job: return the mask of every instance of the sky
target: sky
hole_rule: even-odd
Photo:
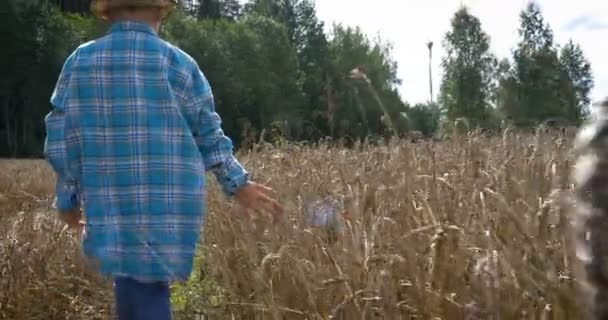
[[[491,50],[499,59],[512,57],[512,50],[518,42],[519,13],[529,0],[427,0],[421,1],[403,0],[315,0],[319,18],[324,21],[328,32],[334,22],[350,26],[359,26],[361,30],[373,38],[379,35],[383,40],[393,43],[393,57],[398,63],[398,76],[403,80],[399,91],[403,99],[411,104],[423,103],[429,100],[428,53],[426,42],[434,41],[432,64],[435,100],[439,89],[442,72],[440,64],[444,51],[442,44],[445,33],[449,30],[451,18],[463,3],[467,5],[471,12],[481,20],[483,30],[491,37]],[[593,102],[608,96],[608,0],[537,0],[545,19],[553,29],[556,43],[564,44],[570,39],[581,45],[586,57],[591,63],[595,81],[595,87],[591,94]]]

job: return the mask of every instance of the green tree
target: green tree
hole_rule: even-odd
[[[589,115],[589,106],[591,101],[589,96],[594,84],[590,62],[585,57],[581,47],[571,40],[561,49],[560,56],[560,62],[562,73],[562,87],[560,91],[563,102],[565,106],[565,114],[567,119],[572,123],[578,124]]]
[[[310,0],[253,0],[245,5],[247,14],[256,14],[271,18],[285,26],[291,45],[296,49],[298,72],[298,82],[304,95],[305,103],[304,107],[306,112],[301,121],[291,121],[300,132],[305,124],[313,125],[317,131],[321,132],[325,135],[331,135],[327,117],[327,109],[331,109],[334,88],[329,82],[333,73],[328,39],[324,31],[324,24],[318,19],[314,3]]]
[[[516,107],[519,103],[517,97],[514,93],[516,89],[515,77],[514,73],[515,71],[508,59],[504,58],[499,62],[497,72],[497,79],[498,85],[494,95],[497,111],[503,119],[507,118],[516,112]]]
[[[241,11],[242,7],[238,0],[200,0],[200,3],[197,8],[192,4],[189,5],[189,7],[194,8],[192,10],[197,12],[198,19],[222,19],[235,20],[239,19],[241,15]]]
[[[256,34],[258,38],[257,42],[259,53],[259,62],[251,61],[258,69],[252,80],[251,87],[258,88],[259,102],[257,110],[251,110],[251,116],[257,115],[260,119],[261,126],[265,128],[271,123],[277,121],[292,120],[303,117],[301,108],[303,104],[301,88],[298,83],[298,75],[297,54],[295,48],[290,44],[286,27],[273,20],[260,16],[251,15],[244,19],[245,26]]]
[[[428,137],[433,136],[437,131],[439,127],[439,115],[437,112],[437,107],[429,103],[424,104],[417,104],[412,107],[407,107],[404,115],[407,120],[407,131],[417,131]]]
[[[288,36],[291,42],[299,51],[303,50],[310,41],[309,37],[313,34],[316,36],[323,33],[323,23],[318,20],[315,7],[314,2],[310,0],[252,0],[245,5],[245,12],[248,14],[258,14],[272,19],[284,25],[287,29]]]
[[[506,91],[507,99],[512,103],[502,110],[508,119],[518,126],[533,126],[547,120],[562,120],[566,114],[563,102],[560,96],[561,68],[558,53],[554,46],[553,33],[549,25],[545,23],[540,8],[532,1],[520,14],[521,25],[519,29],[520,40],[513,56],[514,63],[512,75],[507,82],[509,86]]]
[[[362,137],[369,135],[390,134],[408,129],[408,123],[402,115],[407,109],[397,90],[396,64],[391,56],[391,45],[379,40],[372,41],[358,29],[336,26],[331,37],[325,33],[323,23],[318,20],[313,0],[251,0],[242,11],[238,0],[183,0],[178,10],[161,26],[161,37],[178,46],[194,57],[212,85],[218,111],[222,117],[224,129],[237,143],[259,137],[261,130],[273,131],[293,139],[316,139],[329,135],[336,137],[343,135]],[[65,59],[76,46],[104,34],[108,26],[95,18],[64,12],[57,5],[63,2],[8,0],[4,11],[0,11],[0,26],[5,42],[2,52],[0,82],[0,156],[21,156],[40,155],[45,135],[43,117],[50,109],[49,98]],[[352,70],[359,70],[362,77],[353,77]]]
[[[221,5],[220,0],[201,0],[197,10],[197,14],[199,19],[217,19],[221,18]]]
[[[40,156],[45,134],[43,119],[50,109],[49,99],[65,58],[80,44],[98,34],[101,26],[93,19],[71,14],[63,14],[56,6],[36,1],[27,1],[9,0],[5,5],[5,10],[0,11],[0,28],[3,32],[4,43],[0,59],[0,67],[3,71],[0,78],[0,156]]]
[[[337,24],[333,30],[333,35],[330,42],[332,75],[328,83],[327,100],[329,100],[326,118],[329,124],[336,129],[333,133],[340,135],[346,134],[356,137],[361,137],[382,133],[387,127],[387,120],[393,122],[401,112],[405,111],[405,105],[398,95],[397,86],[401,82],[397,77],[397,64],[391,57],[392,46],[379,40],[373,42],[364,35],[359,28],[343,27]]]
[[[490,52],[490,38],[482,29],[481,24],[478,18],[469,13],[466,6],[457,11],[451,21],[452,29],[445,35],[444,44],[447,54],[443,59],[442,64],[444,71],[440,93],[440,102],[448,120],[452,121],[459,118],[466,118],[472,127],[487,127],[491,125],[491,99],[495,73],[496,59]]]
[[[307,0],[300,0],[294,6],[296,26],[292,31],[292,42],[297,52],[299,71],[299,82],[305,97],[305,108],[307,111],[307,115],[319,114],[322,110],[326,110],[331,99],[331,87],[329,80],[333,72],[331,64],[330,47],[328,39],[324,31],[324,24],[318,19],[313,1]],[[309,121],[315,121],[310,115],[304,118]]]
[[[237,0],[223,0],[222,3],[222,8],[221,13],[223,17],[233,20],[238,20],[241,16],[242,11],[242,7],[241,3]]]
[[[273,20],[259,15],[249,15],[236,22],[225,20],[214,21],[189,19],[178,14],[171,17],[163,28],[163,36],[193,56],[209,80],[214,92],[218,112],[222,117],[225,130],[238,144],[243,130],[251,125],[258,132],[267,127],[274,121],[282,121],[297,117],[302,101],[302,95],[297,82],[298,73],[296,59],[296,54],[287,37],[285,27]]]
[[[283,0],[251,0],[245,4],[244,8],[245,14],[256,14],[271,18],[276,20],[284,24],[284,10],[286,6],[284,5],[285,1]],[[289,3],[288,4],[292,1],[289,0],[285,0]]]

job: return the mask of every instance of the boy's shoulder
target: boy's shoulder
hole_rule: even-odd
[[[171,58],[180,64],[184,66],[189,68],[198,69],[198,64],[194,58],[186,52],[177,46],[165,40],[160,39],[164,44],[169,52]]]
[[[76,56],[80,53],[89,51],[94,50],[97,40],[90,40],[79,45],[73,50],[69,57],[72,57]]]
[[[162,59],[168,64],[169,68],[176,72],[184,75],[197,73],[200,69],[198,64],[194,58],[182,49],[175,45],[159,37],[152,38],[147,39],[152,41],[153,45],[152,46],[161,53],[163,57]],[[66,64],[72,65],[77,60],[89,60],[86,58],[94,57],[106,50],[111,50],[112,46],[107,43],[114,40],[108,35],[106,36],[83,43],[76,48],[70,55],[66,61]]]
[[[177,46],[159,37],[154,37],[154,41],[163,52],[171,58],[179,60],[180,62],[196,66],[197,64],[194,58]],[[80,45],[76,48],[72,54],[76,54],[80,52],[85,53],[90,53],[105,49],[108,47],[105,43],[113,40],[110,34],[103,37],[85,42]]]

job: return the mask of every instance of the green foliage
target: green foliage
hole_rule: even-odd
[[[382,132],[388,129],[387,118],[392,122],[401,112],[405,111],[405,105],[399,96],[396,87],[400,81],[396,76],[397,64],[391,59],[391,46],[379,40],[373,43],[363,34],[359,28],[344,27],[340,25],[335,25],[330,43],[332,75],[327,85],[326,103],[333,107],[327,110],[330,124],[337,128],[331,133],[360,138]]]
[[[222,115],[224,130],[239,143],[240,136],[247,124],[240,119],[247,119],[249,124],[260,131],[274,121],[287,120],[298,117],[303,103],[303,97],[297,81],[298,75],[296,54],[287,37],[285,27],[273,20],[256,14],[251,14],[236,22],[226,21],[197,20],[178,14],[167,21],[163,28],[163,37],[168,39],[188,53],[196,60],[210,82],[215,95],[217,111]]]
[[[412,107],[400,97],[398,90],[397,64],[392,57],[392,45],[380,39],[371,39],[358,28],[335,25],[328,34],[318,17],[313,0],[250,0],[244,3],[237,0],[183,0],[179,9],[162,24],[161,37],[175,44],[193,56],[211,83],[225,130],[238,146],[250,147],[264,134],[274,136],[280,123],[280,143],[290,140],[315,141],[324,137],[362,139],[417,131],[429,137],[437,132],[441,122],[452,123],[457,120],[472,128],[495,128],[505,120],[519,126],[531,126],[553,119],[562,124],[577,124],[588,115],[589,96],[593,83],[590,65],[578,44],[570,42],[560,49],[554,44],[552,29],[545,22],[538,6],[531,4],[521,13],[520,39],[511,61],[504,59],[499,63],[490,52],[490,39],[483,31],[479,20],[462,7],[452,18],[452,28],[445,36],[444,43],[447,53],[443,60],[444,73],[438,105],[419,104]],[[80,44],[104,35],[108,26],[91,17],[62,12],[52,4],[61,2],[9,0],[0,14],[0,28],[3,32],[4,45],[2,52],[0,82],[0,156],[40,156],[44,137],[43,117],[49,110],[49,98],[65,58]]]
[[[11,0],[4,4],[5,8],[0,14],[0,27],[3,31],[3,45],[0,67],[2,71],[0,78],[0,156],[36,156],[41,154],[41,145],[44,138],[43,118],[49,109],[49,98],[66,56],[81,43],[100,33],[100,24],[91,19],[69,14],[62,14],[53,6],[41,5],[36,2],[27,2]]]
[[[205,253],[201,250],[195,257],[193,265],[193,271],[189,279],[183,283],[174,283],[171,288],[171,299],[172,309],[178,313],[191,316],[195,314],[204,314],[206,310],[210,310],[219,306],[224,302],[225,298],[221,290],[213,279],[207,272],[209,268],[206,265]]]
[[[296,50],[298,59],[299,73],[298,82],[302,89],[304,96],[304,110],[306,115],[304,119],[310,123],[314,123],[318,117],[311,116],[321,114],[323,110],[327,110],[329,100],[323,98],[327,98],[327,91],[330,87],[329,79],[333,72],[329,42],[324,30],[324,24],[318,20],[313,2],[307,0],[303,0],[298,2],[294,5],[293,14],[295,18],[289,20],[296,22],[287,24],[292,43]],[[326,121],[322,123],[316,122],[316,128],[329,128]],[[324,134],[328,135],[330,131],[324,130]],[[301,138],[309,138],[305,134]]]
[[[390,56],[390,46],[381,42],[372,42],[360,30],[336,26],[331,41],[317,17],[313,0],[276,1],[272,0],[253,0],[243,6],[236,0],[205,0],[201,2],[182,1],[180,8],[163,23],[160,35],[193,56],[211,83],[225,131],[239,145],[245,139],[249,145],[264,129],[270,133],[272,123],[283,123],[284,139],[314,140],[327,136],[348,135],[361,138],[387,132],[386,120],[398,119],[405,106],[397,92],[396,64]],[[65,58],[80,44],[101,36],[109,26],[93,18],[63,13],[52,5],[9,0],[10,11],[0,23],[8,31],[6,49],[2,52],[9,57],[2,60],[4,74],[0,78],[0,102],[3,107],[0,111],[0,149],[3,156],[39,155],[44,138],[43,118],[50,108],[49,98]],[[354,67],[361,67],[369,78],[370,83],[349,79],[349,73]]]
[[[440,96],[441,107],[446,121],[452,123],[457,119],[465,119],[470,129],[481,127],[488,129],[497,129],[503,121],[521,127],[537,126],[542,123],[553,125],[578,125],[588,115],[589,95],[593,85],[590,63],[585,58],[581,48],[571,41],[560,50],[555,45],[553,32],[550,26],[545,22],[540,9],[534,2],[530,2],[520,14],[519,42],[514,50],[512,62],[504,58],[497,64],[497,59],[489,52],[490,44],[489,37],[482,31],[479,20],[468,12],[466,8],[460,9],[452,18],[452,30],[447,33],[444,42],[447,54],[442,63],[444,73]]]
[[[493,91],[496,59],[490,52],[490,37],[482,30],[480,20],[469,13],[467,9],[463,7],[452,17],[452,29],[445,35],[444,44],[447,54],[441,63],[444,69],[443,80],[441,87],[440,100],[443,109],[448,120],[453,121],[459,118],[467,118],[472,127],[491,127],[491,116],[492,108],[490,98]]]
[[[432,136],[439,130],[439,109],[437,105],[433,104],[416,104],[415,106],[406,108],[406,111],[402,114],[407,120],[408,125],[407,129],[410,131],[417,131],[428,137]]]
[[[227,19],[233,21],[239,19],[241,15],[242,7],[238,0],[201,0],[197,7],[193,2],[188,5],[189,11],[197,14],[198,19]]]
[[[539,8],[531,2],[528,7],[521,15],[521,25],[519,33],[522,39],[514,53],[515,69],[516,67],[515,79],[517,94],[520,100],[513,118],[514,122],[519,125],[537,124],[544,119],[560,116],[560,104],[556,93],[559,91],[560,69],[559,58],[553,43],[553,35],[549,26],[544,23]]]
[[[589,106],[591,102],[589,95],[594,83],[590,64],[585,57],[582,50],[579,45],[570,40],[562,49],[560,53],[561,77],[561,94],[562,102],[565,106],[565,112],[567,119],[571,119],[575,124],[579,125],[582,121],[588,117],[590,113]]]
[[[581,48],[571,42],[566,45],[560,53],[554,43],[553,33],[549,25],[545,22],[539,7],[531,2],[520,15],[521,24],[519,32],[521,38],[513,57],[514,63],[511,70],[504,72],[504,76],[501,80],[501,87],[499,96],[501,100],[499,106],[503,115],[512,123],[519,126],[534,126],[547,121],[561,125],[578,125],[586,115],[586,109],[589,103],[589,94],[593,84],[590,66],[584,57]]]

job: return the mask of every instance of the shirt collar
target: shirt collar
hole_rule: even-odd
[[[143,22],[133,21],[120,21],[112,24],[109,32],[111,33],[123,31],[132,31],[149,33],[155,35],[157,34],[152,27],[148,24]]]

